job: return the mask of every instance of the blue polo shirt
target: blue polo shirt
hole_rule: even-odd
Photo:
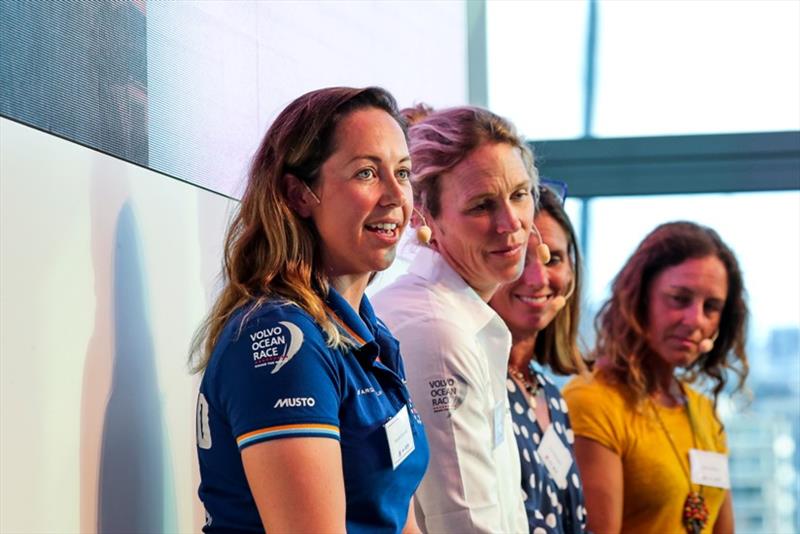
[[[409,502],[423,475],[430,455],[422,425],[405,385],[405,375],[398,342],[375,316],[367,297],[362,298],[359,314],[331,287],[325,309],[342,334],[354,344],[352,349],[330,349],[321,328],[303,309],[285,301],[269,301],[253,312],[249,306],[235,313],[224,328],[203,377],[197,404],[197,445],[201,478],[199,494],[206,511],[205,532],[264,532],[245,475],[239,451],[249,446],[268,440],[302,436],[339,440],[341,448],[346,499],[346,525],[348,532],[400,532],[406,521]],[[385,424],[406,406],[415,449],[394,469]]]

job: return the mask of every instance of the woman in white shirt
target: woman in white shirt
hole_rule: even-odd
[[[520,468],[506,394],[506,369],[512,338],[502,319],[486,304],[501,284],[515,280],[522,271],[533,218],[538,179],[532,154],[510,122],[482,108],[460,107],[433,112],[421,106],[406,114],[411,123],[409,134],[416,220],[421,247],[408,273],[373,298],[377,312],[400,341],[406,362],[408,386],[425,425],[431,452],[431,462],[415,497],[419,525],[426,532],[528,532],[528,524],[519,485]]]

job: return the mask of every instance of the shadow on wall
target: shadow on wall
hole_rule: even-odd
[[[145,295],[145,281],[141,266],[139,238],[135,217],[130,203],[126,202],[120,211],[114,240],[113,279],[113,316],[114,348],[111,390],[103,424],[102,443],[100,453],[97,531],[105,533],[132,532],[160,532],[164,530],[165,511],[173,508],[172,503],[165,503],[165,495],[174,496],[174,491],[165,491],[165,470],[163,453],[165,440],[155,365],[155,358],[152,334],[149,326]]]

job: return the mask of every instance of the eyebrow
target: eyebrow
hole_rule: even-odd
[[[522,188],[526,188],[530,191],[532,179],[528,178],[527,179],[520,182],[515,185],[513,189],[516,190]]]
[[[365,160],[363,159],[369,160],[377,164],[384,162],[381,158],[377,156],[367,155],[357,155],[350,159],[347,163],[347,165],[359,160]],[[410,155],[406,155],[396,162],[399,164],[407,162],[411,160]]]
[[[673,285],[668,286],[673,289],[688,293],[695,294],[696,292],[695,290],[689,287],[681,285],[677,285],[671,284]],[[707,298],[709,299],[725,303],[727,297],[720,297],[712,295]]]
[[[467,202],[470,203],[487,198],[491,198],[497,196],[497,192],[483,192],[467,198]],[[518,183],[511,188],[512,192],[524,188],[530,191],[530,184],[531,180],[527,179]]]

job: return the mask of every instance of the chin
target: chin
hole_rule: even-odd
[[[372,266],[372,271],[383,271],[387,269],[391,266],[395,259],[396,254],[394,249],[390,251],[379,257],[375,258],[375,260],[371,262]]]
[[[671,360],[676,367],[685,368],[683,369],[690,367],[698,359],[698,355],[691,355],[683,353],[674,354],[671,358]]]
[[[494,274],[498,282],[499,283],[504,284],[516,281],[521,275],[523,270],[521,266],[515,266],[513,267],[508,267],[500,269],[495,269],[493,274]]]
[[[529,329],[533,331],[539,332],[545,329],[553,320],[544,320],[540,317],[535,320],[529,322]]]

